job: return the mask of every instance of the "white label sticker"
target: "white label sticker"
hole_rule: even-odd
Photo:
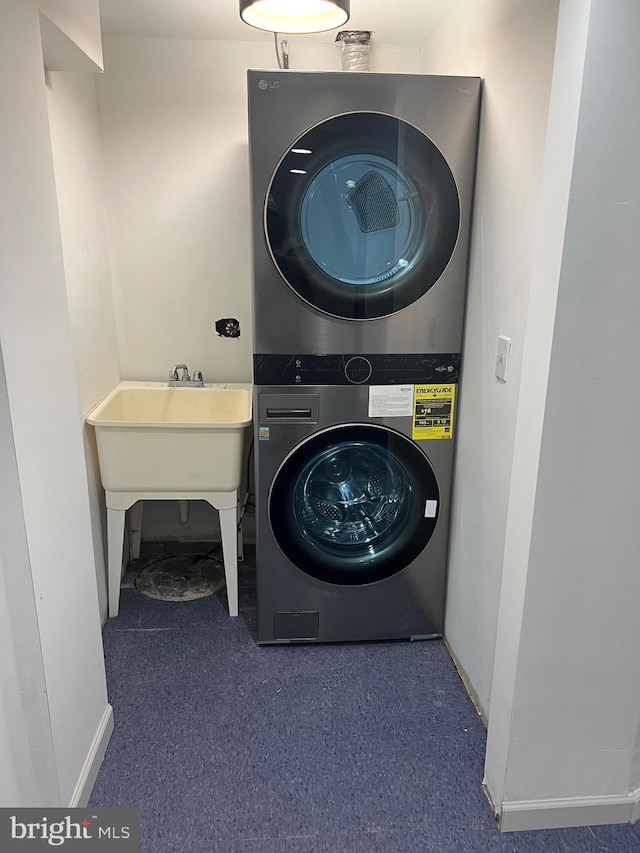
[[[437,500],[427,500],[425,504],[425,511],[424,516],[430,518],[435,518],[437,511]]]
[[[413,416],[413,385],[404,385],[392,386],[387,385],[383,386],[369,386],[368,417],[400,417]]]

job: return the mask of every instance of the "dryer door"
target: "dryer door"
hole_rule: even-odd
[[[392,315],[418,300],[440,278],[454,251],[460,225],[460,208],[456,184],[445,158],[432,141],[414,126],[386,114],[363,112],[337,116],[318,124],[293,142],[278,165],[267,193],[265,208],[265,234],[271,256],[282,277],[300,298],[324,313],[349,320],[368,320]]]
[[[299,569],[320,580],[340,585],[359,585],[381,580],[399,572],[412,562],[429,542],[438,521],[439,491],[435,474],[427,458],[417,446],[403,435],[387,428],[363,424],[352,424],[328,429],[315,434],[292,451],[275,476],[269,495],[269,519],[276,540],[285,554]]]

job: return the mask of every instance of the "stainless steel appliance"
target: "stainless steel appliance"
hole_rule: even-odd
[[[303,386],[263,385],[255,386],[254,413],[257,448],[256,459],[258,642],[266,643],[347,641],[434,637],[442,633],[453,447],[452,434],[458,371],[458,357],[355,356],[297,357]]]
[[[253,234],[254,408],[256,455],[258,642],[269,643],[364,640],[437,636],[442,632],[456,395],[463,323],[480,96],[480,79],[383,74],[250,71],[248,75]]]
[[[254,303],[254,352],[258,355],[297,353],[443,353],[460,351],[463,318],[480,93],[480,79],[368,73],[248,71],[250,153],[252,182]]]

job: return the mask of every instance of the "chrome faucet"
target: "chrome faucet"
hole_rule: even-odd
[[[169,387],[203,387],[204,383],[201,371],[195,371],[192,379],[189,374],[188,367],[186,364],[176,364],[170,372],[169,381]],[[182,371],[182,376],[179,375],[179,371]]]

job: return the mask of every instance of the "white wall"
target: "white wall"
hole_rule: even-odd
[[[485,774],[488,787],[497,803],[501,802],[504,791],[520,634],[526,595],[527,569],[548,383],[550,358],[571,181],[591,3],[575,0],[565,0],[560,8],[541,197],[539,222],[524,352],[511,484],[491,699],[492,710],[489,728]]]
[[[470,4],[461,0],[453,0],[423,49],[421,72],[428,73],[481,76],[484,80],[463,362],[452,521],[445,634],[486,716],[489,712],[496,631],[520,376],[530,285],[558,9],[557,0],[537,2],[486,0]],[[506,385],[495,378],[497,335],[508,334],[513,339],[509,376]]]
[[[60,795],[46,692],[46,687],[35,601],[11,422],[2,357],[0,352],[0,480],[2,484],[2,511],[0,517],[0,753],[0,806],[32,806],[60,802]]]
[[[205,381],[252,381],[250,235],[246,69],[275,66],[273,42],[222,42],[113,38],[105,40],[105,75],[97,81],[107,187],[122,379],[166,380],[171,367],[180,361],[203,372]],[[146,503],[143,524],[143,538],[212,539],[216,534],[218,515],[204,504],[193,506],[191,523],[181,526],[175,505]],[[290,67],[340,70],[341,54],[331,35],[290,38]],[[373,46],[370,65],[373,71],[410,72],[418,71],[419,51]],[[216,319],[235,316],[241,323],[240,339],[219,338],[213,329]]]
[[[558,61],[560,82],[567,90],[564,58],[570,57],[585,69],[572,103],[554,101],[549,142],[562,150],[570,137],[566,112],[576,111],[575,143],[560,269],[555,276],[558,285],[553,328],[544,406],[533,498],[514,488],[509,515],[515,526],[506,550],[505,570],[523,575],[522,607],[514,608],[510,581],[502,593],[497,661],[500,713],[490,718],[486,779],[494,800],[514,813],[523,801],[543,802],[584,798],[616,797],[628,820],[631,813],[628,792],[638,786],[637,741],[640,718],[640,623],[637,612],[640,599],[639,551],[636,536],[640,457],[637,446],[640,393],[638,383],[640,299],[636,281],[640,262],[640,172],[635,141],[640,131],[640,107],[632,81],[639,78],[635,34],[640,26],[640,10],[634,0],[594,0],[590,5],[569,0],[562,3]],[[532,448],[526,434],[533,425],[521,422],[514,460],[514,475],[528,469]],[[533,354],[524,372],[522,392],[537,394],[536,377]],[[558,174],[549,175],[561,197],[565,193]],[[557,248],[547,241],[536,249],[541,255]],[[510,649],[516,649],[514,665],[504,666]],[[553,286],[554,275],[546,275],[539,284]],[[535,337],[534,316],[527,335]]]
[[[34,0],[5,0],[0,38],[0,99],[3,109],[0,144],[3,155],[0,183],[0,335],[6,378],[6,393],[14,442],[26,541],[33,582],[48,706],[61,804],[69,804],[81,786],[87,760],[108,713],[83,443],[82,420],[78,401],[49,131],[38,5]],[[5,573],[20,571],[20,562],[2,562]]]
[[[32,804],[31,799],[37,789],[37,777],[33,768],[31,747],[24,706],[21,700],[17,661],[13,643],[9,603],[4,584],[4,572],[2,558],[0,553],[0,671],[2,675],[0,682],[0,752],[2,759],[0,766],[0,808],[10,804],[16,806]],[[38,644],[38,656],[40,652]]]
[[[66,72],[48,72],[47,77],[47,99],[71,332],[80,410],[82,418],[119,382],[119,361],[107,234],[106,202],[94,75]],[[94,558],[96,566],[101,618],[106,620],[107,602],[103,531],[105,519],[103,491],[101,487],[93,428],[84,428],[84,445],[89,491]]]

